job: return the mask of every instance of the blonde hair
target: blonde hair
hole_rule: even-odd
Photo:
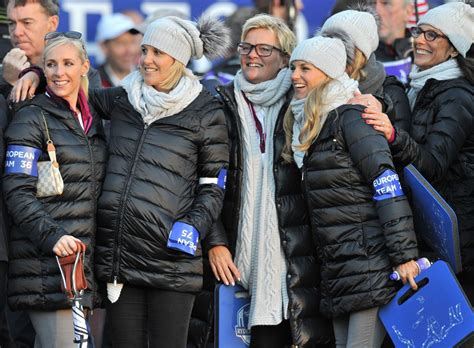
[[[366,65],[368,60],[362,52],[362,51],[355,47],[354,58],[351,63],[347,65],[347,70],[349,77],[357,81],[363,81],[367,77],[367,73],[364,69]]]
[[[296,146],[297,150],[304,152],[308,150],[321,131],[321,119],[323,115],[322,110],[326,103],[326,98],[328,86],[333,79],[327,77],[324,81],[315,88],[309,92],[304,105],[305,120],[299,136],[300,145]],[[289,162],[293,161],[292,152],[293,154],[292,144],[294,117],[291,107],[289,107],[284,118],[284,128],[286,139],[282,156],[285,161]]]
[[[259,14],[253,17],[252,17],[246,21],[244,25],[242,30],[241,41],[243,41],[250,30],[257,29],[267,29],[273,33],[274,33],[276,37],[281,50],[288,55],[292,55],[291,54],[297,43],[295,35],[286,24],[282,19],[270,15],[264,14]]]
[[[45,66],[46,58],[51,51],[56,48],[65,45],[71,45],[75,47],[78,53],[78,55],[82,63],[89,61],[86,49],[84,43],[81,39],[74,39],[63,36],[60,36],[53,39],[47,40],[42,56],[43,68],[44,70]],[[85,94],[87,98],[88,96],[89,80],[87,74],[81,78],[81,87]]]
[[[194,75],[189,74],[184,64],[179,61],[175,59],[174,63],[171,65],[170,69],[169,74],[163,81],[160,86],[162,89],[167,90],[171,90],[175,88],[179,82],[181,78],[185,75],[192,75],[189,77],[194,77]]]

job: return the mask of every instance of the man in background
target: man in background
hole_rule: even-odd
[[[52,31],[56,31],[59,24],[59,5],[58,0],[8,0],[7,7],[8,26],[11,42],[14,48],[9,51],[5,56],[3,60],[3,65],[0,71],[0,94],[7,97],[11,90],[13,85],[18,79],[19,73],[24,69],[34,65],[41,66],[41,58],[45,44],[44,40],[45,34]],[[100,80],[98,72],[91,68],[88,75],[91,88],[96,88],[100,87]]]
[[[130,17],[120,13],[116,13],[103,16],[99,22],[97,29],[96,41],[100,45],[105,57],[105,62],[98,69],[100,74],[102,86],[107,87],[118,86],[121,80],[133,70],[136,64],[137,48],[137,44],[136,35],[139,33]]]
[[[378,60],[383,62],[394,61],[409,57],[412,53],[412,39],[407,29],[407,25],[411,17],[414,13],[414,9],[413,0],[376,0],[375,6],[376,11],[380,18],[379,34],[380,42],[375,54]]]

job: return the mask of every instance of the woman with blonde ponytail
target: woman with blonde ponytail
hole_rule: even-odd
[[[286,144],[285,151],[287,160],[295,161],[302,172],[302,185],[310,218],[315,250],[321,262],[320,279],[321,302],[320,310],[323,315],[332,318],[337,347],[380,347],[386,332],[377,317],[379,306],[386,304],[395,294],[397,284],[388,278],[394,268],[416,289],[414,278],[419,272],[414,260],[417,256],[417,245],[413,227],[411,210],[401,188],[392,162],[388,145],[382,134],[376,131],[364,122],[361,116],[363,106],[347,104],[357,90],[358,83],[347,75],[345,48],[338,38],[315,37],[304,41],[298,45],[291,55],[290,65],[295,93],[285,119]]]

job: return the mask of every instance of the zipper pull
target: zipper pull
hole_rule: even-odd
[[[337,144],[337,140],[334,138],[333,137],[332,151],[336,151],[335,150]]]
[[[145,122],[144,125],[144,129],[147,129],[149,126],[149,124]]]
[[[117,284],[117,276],[114,276],[114,282],[113,283],[115,287]]]

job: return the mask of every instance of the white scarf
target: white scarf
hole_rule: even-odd
[[[419,91],[423,88],[427,80],[432,78],[438,80],[448,80],[458,78],[463,76],[463,74],[459,67],[458,62],[454,59],[449,59],[449,60],[428,69],[421,71],[415,65],[409,76],[411,80],[410,83],[410,88],[407,94],[410,104],[411,110],[413,111]]]
[[[129,101],[135,110],[140,113],[145,124],[149,125],[158,119],[177,114],[189,105],[201,92],[203,87],[198,80],[194,77],[189,69],[186,69],[186,74],[180,80],[177,86],[168,93],[160,92],[153,87],[145,84],[142,75],[138,70],[131,73],[122,80],[121,84],[127,93]]]
[[[326,89],[326,94],[324,98],[324,102],[321,119],[320,130],[322,129],[329,113],[333,110],[342,105],[347,103],[347,101],[353,97],[356,90],[358,90],[358,82],[352,79],[345,73],[340,77],[330,82]],[[300,169],[303,165],[303,159],[305,154],[301,151],[297,150],[296,146],[301,145],[300,138],[299,140],[300,133],[305,121],[304,106],[306,102],[306,98],[298,100],[294,99],[290,103],[294,118],[292,141],[292,147],[294,152],[293,156],[295,161]],[[317,140],[317,135],[316,137],[313,141]]]
[[[239,226],[235,262],[241,273],[241,283],[251,293],[251,303],[249,317],[249,327],[257,325],[277,325],[287,316],[288,300],[286,279],[287,273],[287,267],[284,253],[281,246],[275,198],[275,185],[273,173],[273,135],[278,115],[285,101],[285,95],[291,86],[291,73],[289,69],[282,69],[275,79],[257,84],[252,84],[246,81],[240,70],[234,80],[236,101],[240,120],[242,124],[243,166],[243,186],[241,200],[241,214],[239,218]],[[260,153],[259,141],[255,123],[250,108],[241,93],[243,92],[253,105],[265,114],[264,129],[266,136],[265,157]]]

